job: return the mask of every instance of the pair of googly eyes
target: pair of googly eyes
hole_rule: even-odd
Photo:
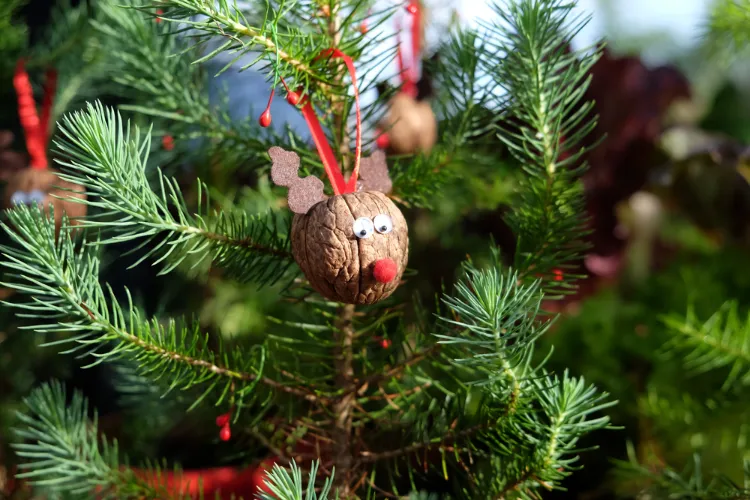
[[[39,190],[32,190],[31,192],[15,191],[11,197],[10,201],[12,205],[20,205],[43,204],[46,194]]]
[[[376,231],[381,234],[386,234],[391,232],[393,228],[391,217],[385,214],[379,214],[373,219],[365,217],[361,217],[355,220],[353,226],[353,231],[356,237],[362,239],[369,238]]]

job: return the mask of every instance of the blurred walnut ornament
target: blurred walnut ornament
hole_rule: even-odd
[[[41,118],[38,116],[28,75],[25,71],[23,61],[19,61],[14,77],[14,84],[18,98],[19,118],[24,129],[27,149],[30,159],[28,166],[16,157],[11,161],[3,161],[0,167],[0,178],[7,183],[3,197],[3,207],[8,209],[20,204],[41,204],[48,214],[52,205],[55,221],[55,232],[59,233],[64,214],[71,218],[70,225],[78,224],[77,219],[85,216],[87,211],[86,205],[82,203],[86,198],[85,189],[81,186],[61,179],[56,171],[48,167],[47,148],[49,137],[49,123],[56,80],[56,74],[53,70],[48,72]],[[7,146],[12,142],[12,134],[6,133],[0,139],[0,148]]]
[[[302,112],[315,139],[316,146],[334,193],[330,198],[325,195],[323,181],[315,176],[299,178],[300,156],[275,146],[268,151],[272,161],[271,177],[274,184],[288,188],[288,207],[295,213],[291,230],[292,254],[313,289],[328,299],[338,302],[356,304],[372,304],[390,296],[398,286],[408,260],[408,228],[403,214],[385,194],[392,188],[384,152],[378,151],[368,158],[361,158],[361,119],[354,67],[350,58],[335,48],[323,53],[344,59],[351,75],[354,87],[357,118],[357,135],[354,168],[349,180],[345,181],[335,156],[325,138],[311,103],[305,97]]]
[[[381,129],[387,130],[388,140],[387,150],[396,154],[411,154],[421,151],[426,153],[430,151],[436,142],[437,138],[437,123],[436,118],[428,102],[423,100],[418,100],[404,92],[400,92],[389,101],[387,115],[379,125]]]

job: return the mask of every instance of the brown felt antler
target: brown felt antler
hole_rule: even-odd
[[[9,131],[0,131],[0,180],[7,181],[11,176],[27,167],[28,163],[28,158],[24,154],[14,151],[10,148],[14,139],[13,133]]]
[[[379,150],[374,152],[371,156],[361,159],[358,186],[358,191],[379,191],[385,194],[391,193],[392,187],[392,182],[389,176],[385,153]]]
[[[272,160],[271,179],[276,185],[288,187],[288,207],[296,214],[306,214],[313,206],[327,198],[324,192],[324,185],[322,180],[313,176],[299,177],[298,172],[300,165],[300,157],[295,153],[276,146],[269,149],[269,155]]]

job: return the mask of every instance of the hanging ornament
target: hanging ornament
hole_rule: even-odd
[[[402,30],[399,22],[396,26],[397,36],[397,59],[402,85],[401,90],[388,102],[388,111],[385,117],[379,124],[380,133],[377,140],[378,145],[392,153],[399,154],[412,154],[418,151],[429,152],[437,140],[437,120],[428,102],[419,98],[417,86],[418,79],[418,64],[421,54],[421,14],[418,2],[414,0],[409,3],[406,9],[411,17],[411,36],[412,40],[411,57],[411,63],[407,68],[404,62],[399,32]]]
[[[275,146],[268,151],[272,161],[271,177],[274,183],[288,188],[288,206],[295,213],[291,230],[292,250],[294,257],[313,289],[328,299],[338,302],[357,304],[371,304],[390,296],[398,286],[408,260],[408,229],[406,221],[399,209],[386,195],[392,187],[384,154],[381,150],[366,158],[361,158],[361,116],[355,71],[352,59],[337,49],[329,49],[320,55],[344,59],[351,76],[355,97],[357,123],[354,168],[349,180],[345,180],[311,103],[306,95],[303,99],[302,113],[311,131],[313,139],[334,193],[331,197],[325,195],[323,181],[315,176],[299,178],[300,157],[296,154]]]
[[[22,59],[17,64],[14,76],[14,85],[17,95],[20,120],[25,133],[26,145],[30,160],[29,166],[4,172],[3,176],[7,182],[3,202],[4,209],[20,204],[42,204],[48,214],[51,204],[54,212],[56,234],[58,235],[64,212],[70,217],[70,224],[75,225],[79,223],[78,219],[86,215],[87,207],[83,202],[86,198],[85,189],[81,186],[61,179],[56,171],[50,168],[47,156],[47,148],[49,140],[49,123],[56,84],[56,73],[53,69],[47,72],[42,106],[41,119],[38,115],[31,85]]]
[[[231,410],[216,417],[215,421],[216,425],[220,428],[219,436],[222,441],[228,441],[231,437],[231,418],[234,407],[233,405]]]

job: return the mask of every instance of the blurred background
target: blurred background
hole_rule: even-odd
[[[701,474],[718,474],[739,484],[743,482],[743,462],[749,455],[750,393],[745,375],[750,364],[750,328],[743,321],[750,306],[750,189],[745,147],[750,141],[750,65],[742,47],[724,51],[711,34],[710,20],[716,3],[708,0],[579,0],[577,10],[593,17],[574,42],[578,49],[606,40],[607,50],[593,69],[586,98],[595,100],[600,122],[589,143],[606,136],[587,156],[590,167],[584,178],[592,246],[578,270],[588,274],[577,293],[546,307],[563,315],[550,334],[540,341],[540,359],[555,347],[548,366],[584,376],[621,402],[609,413],[620,429],[590,436],[580,447],[599,446],[581,456],[584,469],[568,480],[566,492],[550,492],[548,498],[605,499],[620,495],[632,497],[673,469],[686,483],[665,485],[666,491],[694,492],[681,498],[703,498],[691,482],[700,456]],[[507,154],[497,159],[497,173],[479,182],[449,185],[433,209],[411,209],[408,215],[414,222],[411,262],[420,277],[411,284],[411,292],[428,298],[450,283],[467,253],[480,259],[490,237],[507,253],[513,253],[514,239],[502,219],[514,187]],[[274,295],[218,280],[195,282],[172,274],[166,281],[144,266],[126,273],[120,265],[105,268],[105,278],[116,288],[128,285],[151,314],[188,312],[199,315],[206,328],[227,337],[257,334],[269,326],[267,316],[273,312]],[[72,360],[33,349],[35,340],[20,339],[13,318],[8,318],[0,337],[0,469],[3,465],[2,429],[7,429],[19,397],[38,380],[61,375],[84,390],[103,415],[103,426],[127,440],[122,403],[115,395],[116,373],[83,370]],[[216,458],[185,442],[198,442],[207,435],[184,415],[177,422],[163,415],[152,437],[141,435],[127,443],[138,458],[157,455],[180,460],[188,467],[202,467]],[[211,82],[212,93],[226,88],[233,119],[255,121],[268,100],[266,76],[251,71],[229,71]],[[426,58],[440,47],[446,27],[475,25],[488,15],[489,7],[479,0],[425,1],[427,15]],[[688,355],[709,337],[705,325],[714,316],[711,333],[729,326],[732,313],[739,336],[734,344],[716,344],[724,357],[707,369],[691,367]],[[43,39],[51,22],[52,0],[31,0],[19,12],[29,25],[30,40]],[[281,98],[272,106],[273,127],[280,132],[287,124],[306,135],[302,117]],[[5,76],[0,88],[3,109],[0,128],[18,130],[11,85]],[[223,183],[239,191],[243,182],[263,183],[241,168]],[[181,158],[165,153],[164,162],[178,170],[186,165],[187,144]],[[271,195],[247,197],[247,207],[272,206]],[[113,247],[109,259],[136,260]],[[108,94],[93,84],[92,94],[107,100]],[[690,310],[693,330],[683,326]]]

